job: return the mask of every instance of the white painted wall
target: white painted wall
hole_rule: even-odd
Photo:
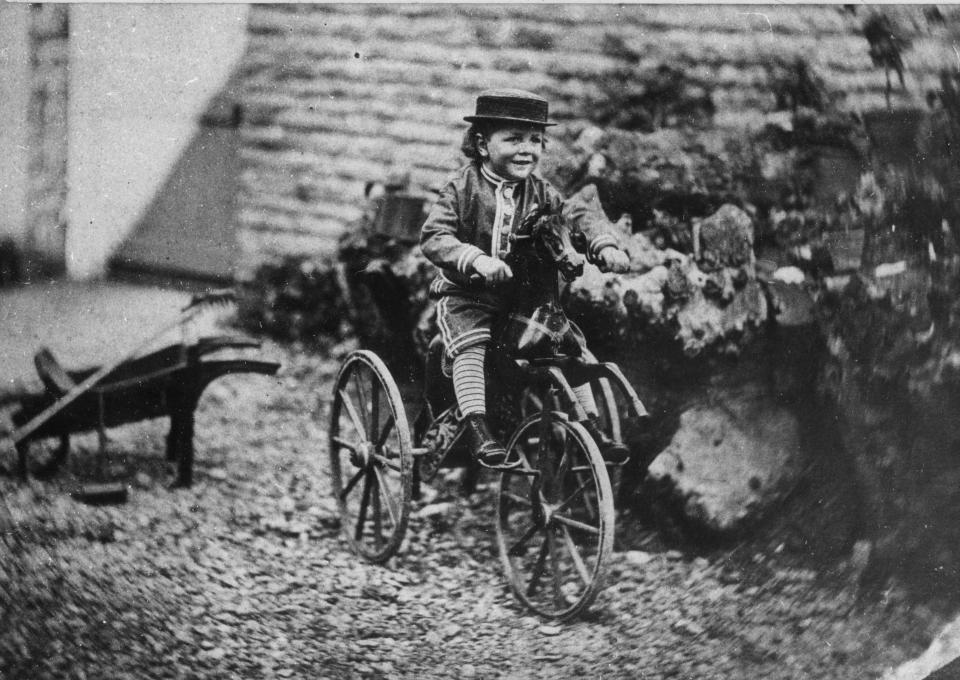
[[[0,239],[9,236],[22,246],[26,235],[26,206],[28,191],[28,168],[29,158],[27,121],[29,100],[29,4],[0,3]]]
[[[70,9],[70,54],[67,228],[67,272],[74,279],[100,276],[111,254],[135,224],[197,128],[197,119],[210,99],[226,81],[245,48],[247,6],[188,4],[136,5],[132,4],[73,4]]]

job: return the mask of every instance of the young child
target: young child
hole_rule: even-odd
[[[563,199],[549,183],[534,173],[545,147],[545,128],[553,124],[548,121],[548,103],[543,97],[521,90],[497,89],[479,94],[474,115],[463,118],[471,124],[461,149],[471,162],[459,170],[446,184],[421,229],[421,250],[440,271],[430,288],[431,296],[438,299],[437,320],[446,349],[452,360],[453,387],[461,413],[465,417],[475,457],[483,465],[494,468],[505,465],[506,451],[491,435],[486,420],[484,368],[486,352],[495,318],[508,304],[495,285],[511,280],[513,273],[504,260],[509,248],[509,234],[538,206],[548,205],[563,210],[564,216],[575,221],[588,240],[587,258],[605,272],[627,266],[628,259],[608,230],[609,221],[587,211],[564,210]],[[623,461],[628,454],[625,446],[606,437],[596,423],[598,410],[589,384],[574,389],[590,419],[584,424],[608,460]],[[484,282],[475,282],[478,273]]]

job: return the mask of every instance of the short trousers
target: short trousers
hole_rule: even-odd
[[[469,347],[489,343],[492,337],[491,330],[497,318],[506,307],[499,297],[487,292],[482,293],[463,293],[447,294],[440,297],[436,307],[438,324],[448,357],[453,358]]]

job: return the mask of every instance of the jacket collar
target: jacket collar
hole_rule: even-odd
[[[513,180],[506,180],[487,168],[486,164],[480,164],[480,172],[483,177],[497,187],[500,188],[504,186],[516,186],[522,183],[521,181]]]

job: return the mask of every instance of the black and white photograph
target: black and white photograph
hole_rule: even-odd
[[[0,680],[275,679],[960,680],[960,5],[933,4],[165,3],[0,3]]]

